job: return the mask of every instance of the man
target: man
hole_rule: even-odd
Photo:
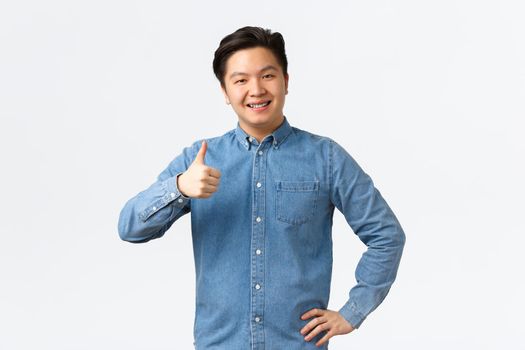
[[[405,235],[395,216],[369,178],[348,153],[333,140],[291,127],[283,112],[289,77],[282,35],[257,27],[244,27],[225,37],[216,51],[213,66],[227,104],[231,105],[238,117],[237,127],[221,136],[194,143],[173,160],[150,187],[129,200],[122,209],[118,227],[122,240],[138,243],[161,237],[177,219],[191,211],[192,235],[196,274],[196,310],[194,330],[195,348],[200,349],[281,349],[285,350],[327,348],[329,339],[335,335],[351,333],[382,302],[395,278],[405,242]],[[327,310],[332,268],[332,244],[331,233],[334,208],[340,210],[356,234],[368,247],[358,264],[356,272],[357,285],[350,290],[348,302],[338,311]]]

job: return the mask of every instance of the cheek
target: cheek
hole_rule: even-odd
[[[277,97],[281,97],[286,94],[286,86],[283,84],[276,84],[276,85],[272,87],[271,91],[272,91],[274,96]]]
[[[243,105],[244,103],[244,95],[242,93],[238,92],[231,95],[232,99],[237,103],[235,104]]]

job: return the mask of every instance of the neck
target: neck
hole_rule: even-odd
[[[240,120],[239,119],[239,124],[242,129],[249,135],[253,137],[260,143],[267,136],[274,132],[284,121],[284,115],[271,124],[267,125],[259,125],[247,124]]]

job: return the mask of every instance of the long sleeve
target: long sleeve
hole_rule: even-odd
[[[157,238],[162,237],[165,233],[177,219],[190,212],[191,208],[191,200],[181,194],[177,186],[177,177],[188,168],[197,153],[198,147],[198,143],[194,143],[191,147],[186,147],[181,154],[171,161],[167,168],[161,172],[156,181],[149,187],[127,201],[120,213],[118,224],[118,231],[121,239],[133,243],[142,243]]]
[[[331,142],[330,172],[331,176],[331,184],[330,193],[332,202],[345,217],[349,225],[363,243],[367,246],[367,250],[362,256],[355,271],[355,277],[358,283],[349,291],[349,299],[339,311],[348,322],[355,328],[359,327],[366,317],[383,301],[396,277],[405,241],[405,234],[400,224],[392,211],[375,186],[371,178],[364,172],[353,158],[339,145],[335,142]]]

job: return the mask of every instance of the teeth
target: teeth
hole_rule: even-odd
[[[264,103],[258,104],[250,104],[248,105],[252,108],[260,108],[265,106],[269,104],[269,101]]]

